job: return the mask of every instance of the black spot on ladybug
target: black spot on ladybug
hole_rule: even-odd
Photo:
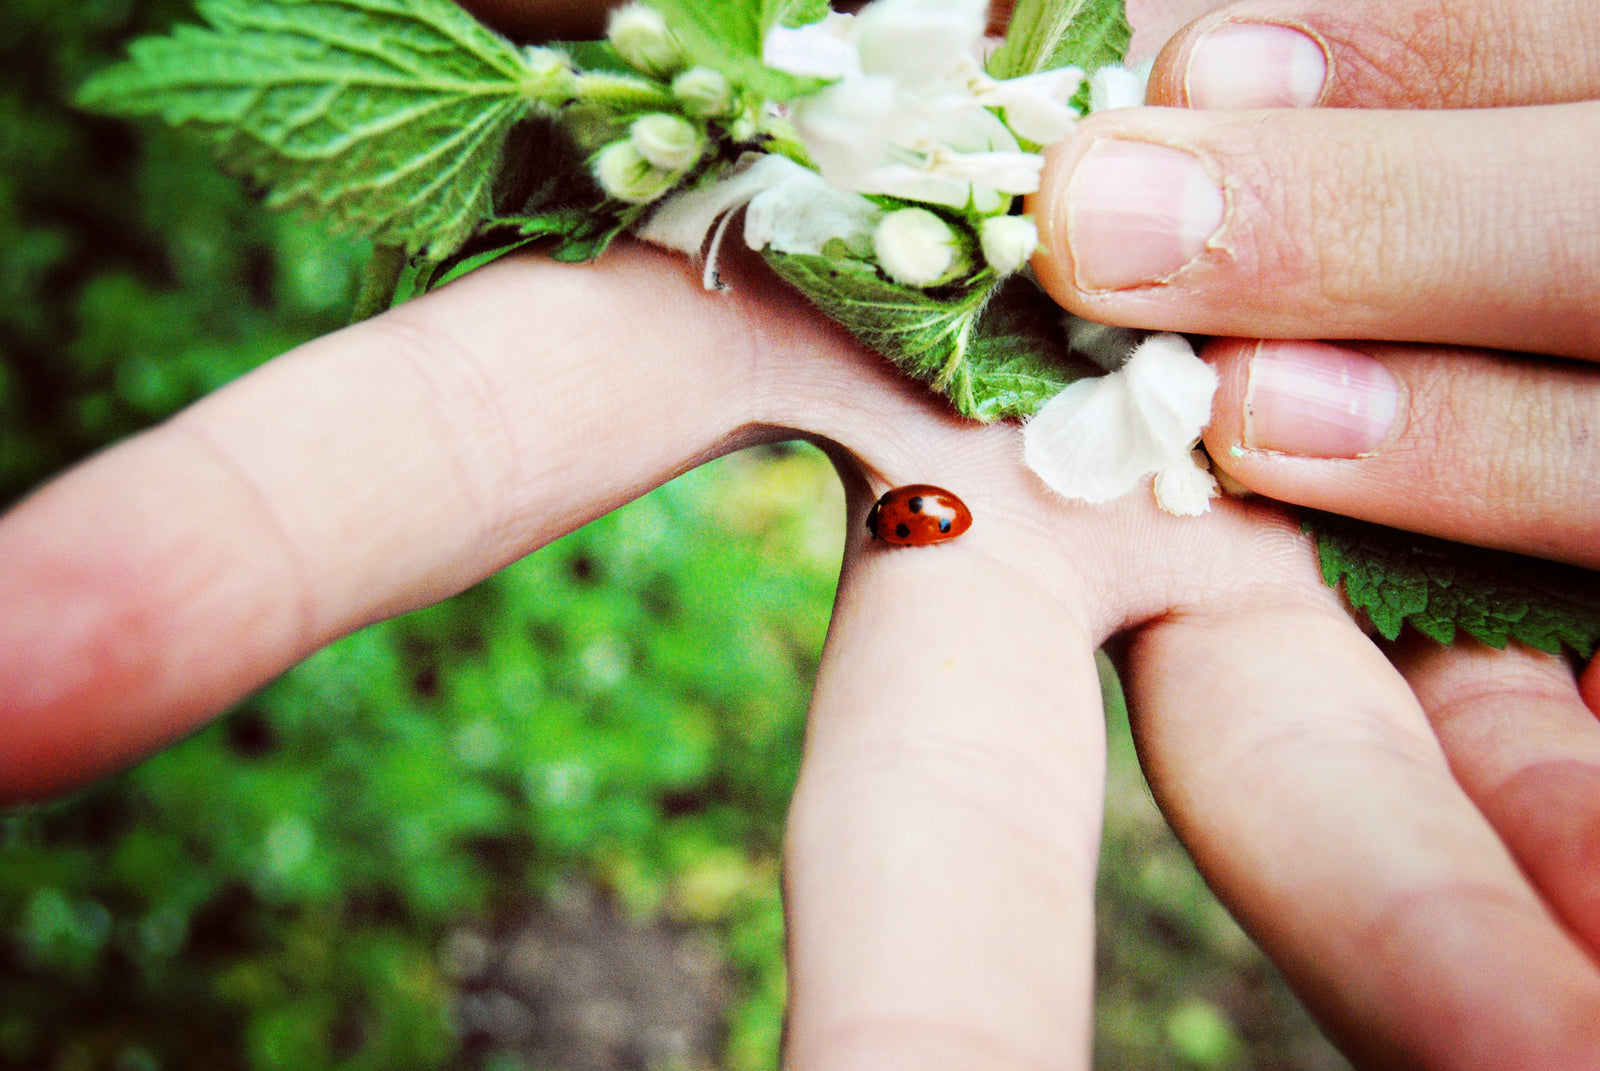
[[[939,518],[939,530],[941,534],[948,534],[952,526],[952,522],[950,518]]]
[[[913,496],[907,502],[907,508],[913,513],[921,513],[923,509],[923,498],[920,496]]]
[[[910,529],[908,525],[904,523],[896,524],[895,533],[902,539],[907,539],[910,535]]]

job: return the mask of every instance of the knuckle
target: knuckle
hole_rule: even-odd
[[[430,440],[430,454],[444,459],[477,531],[488,540],[514,539],[515,518],[512,507],[528,484],[514,427],[492,373],[461,339],[441,327],[402,310],[369,322],[368,327],[385,362],[413,381],[418,412],[414,429]]]
[[[1430,488],[1431,499],[1449,503],[1452,512],[1478,529],[1534,540],[1531,551],[1554,550],[1600,521],[1600,377],[1584,366],[1478,351],[1418,351],[1406,372],[1409,415],[1395,457],[1398,464],[1411,467],[1413,483]]]
[[[1375,18],[1360,10],[1341,13],[1325,28],[1336,72],[1334,103],[1344,106],[1375,106],[1425,108],[1460,107],[1500,93],[1494,84],[1510,66],[1497,44],[1508,39],[1499,31],[1490,5],[1465,5],[1446,0],[1423,1],[1384,7],[1384,16]]]

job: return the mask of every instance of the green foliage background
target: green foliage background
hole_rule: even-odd
[[[695,473],[562,541],[448,603],[367,630],[318,655],[191,740],[67,802],[0,817],[0,1068],[333,1070],[521,1065],[510,1055],[461,1054],[450,1014],[456,991],[441,949],[453,926],[495,927],[571,880],[597,887],[632,918],[705,931],[731,980],[723,1066],[774,1067],[783,995],[777,865],[783,813],[794,777],[805,702],[826,625],[839,547],[837,486],[815,450],[788,450],[736,457]],[[90,118],[65,105],[82,79],[120,54],[126,40],[189,15],[187,0],[8,0],[0,44],[0,504],[99,446],[140,429],[274,354],[342,323],[365,250],[298,220],[266,214],[198,148],[161,130]],[[1148,801],[1115,703],[1112,795],[1102,890],[1100,1060],[1106,1067],[1336,1067],[1272,974],[1208,895]]]

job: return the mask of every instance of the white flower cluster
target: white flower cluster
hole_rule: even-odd
[[[1018,196],[1037,190],[1044,160],[1036,150],[1069,134],[1078,115],[1070,103],[1085,79],[1078,68],[1064,68],[1004,81],[990,77],[981,65],[987,0],[876,0],[857,15],[834,13],[809,26],[773,29],[765,42],[763,60],[772,69],[829,82],[820,91],[763,113],[764,128],[786,130],[814,169],[748,160],[708,188],[684,190],[666,198],[640,233],[645,237],[698,256],[720,217],[748,204],[745,239],[753,247],[814,254],[835,238],[871,257],[889,277],[904,285],[928,287],[949,283],[983,267],[1003,276],[1022,268],[1038,244],[1032,220],[1011,214]],[[619,183],[600,176],[607,188],[638,189],[654,201],[660,181],[674,171],[633,139],[611,150],[628,169]],[[619,15],[613,22],[612,43],[642,71],[671,72],[656,39],[633,25],[646,18]],[[886,210],[868,196],[910,203]],[[641,161],[655,170],[640,175]]]
[[[827,82],[817,93],[749,110],[717,72],[691,66],[658,13],[636,2],[614,14],[609,39],[634,70],[669,87],[674,110],[639,115],[591,160],[597,179],[615,198],[654,206],[639,235],[698,257],[707,246],[706,284],[716,285],[715,254],[736,208],[745,207],[743,239],[751,249],[815,255],[836,240],[904,286],[938,287],[986,270],[1002,277],[1022,269],[1038,246],[1038,231],[1029,217],[1013,214],[1018,197],[1039,189],[1044,147],[1068,135],[1079,115],[1070,103],[1084,83],[1083,71],[1070,67],[999,81],[981,66],[988,0],[875,0],[858,15],[834,13],[809,26],[773,29],[763,46],[768,68]],[[1195,444],[1209,417],[1217,377],[1181,336],[1167,334],[1145,339],[1117,372],[1075,382],[1041,409],[1024,427],[1025,459],[1047,484],[1068,498],[1093,503],[1119,498],[1151,475],[1160,508],[1182,516],[1203,513],[1219,490]],[[740,127],[750,147],[736,163],[685,189],[683,179],[708,156],[708,122]],[[1095,71],[1088,90],[1092,109],[1139,105],[1145,90],[1141,73],[1114,66]],[[788,155],[758,149],[785,138],[792,147]]]
[[[644,3],[634,2],[613,11],[608,26],[608,40],[635,74],[593,73],[578,75],[569,92],[574,104],[567,124],[582,144],[601,143],[590,159],[590,169],[602,189],[613,198],[633,204],[652,204],[679,186],[705,157],[718,136],[750,136],[756,128],[726,76],[709,67],[693,66],[662,15]],[[561,54],[552,49],[529,49],[529,67],[548,64]]]

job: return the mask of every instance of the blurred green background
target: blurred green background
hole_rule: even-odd
[[[0,816],[0,1068],[82,1070],[474,1068],[537,1071],[775,1066],[784,992],[778,866],[784,808],[795,777],[804,710],[826,626],[842,537],[842,496],[825,459],[810,447],[752,450],[704,468],[557,543],[448,603],[364,631],[321,653],[187,742],[69,801]],[[278,352],[343,323],[364,249],[297,220],[266,215],[197,148],[166,133],[81,116],[67,105],[74,87],[139,33],[165,29],[189,10],[170,0],[7,0],[0,41],[0,505],[97,447],[136,431]],[[1100,914],[1098,1065],[1107,1068],[1338,1068],[1344,1066],[1196,875],[1149,800],[1111,680],[1111,780]]]

